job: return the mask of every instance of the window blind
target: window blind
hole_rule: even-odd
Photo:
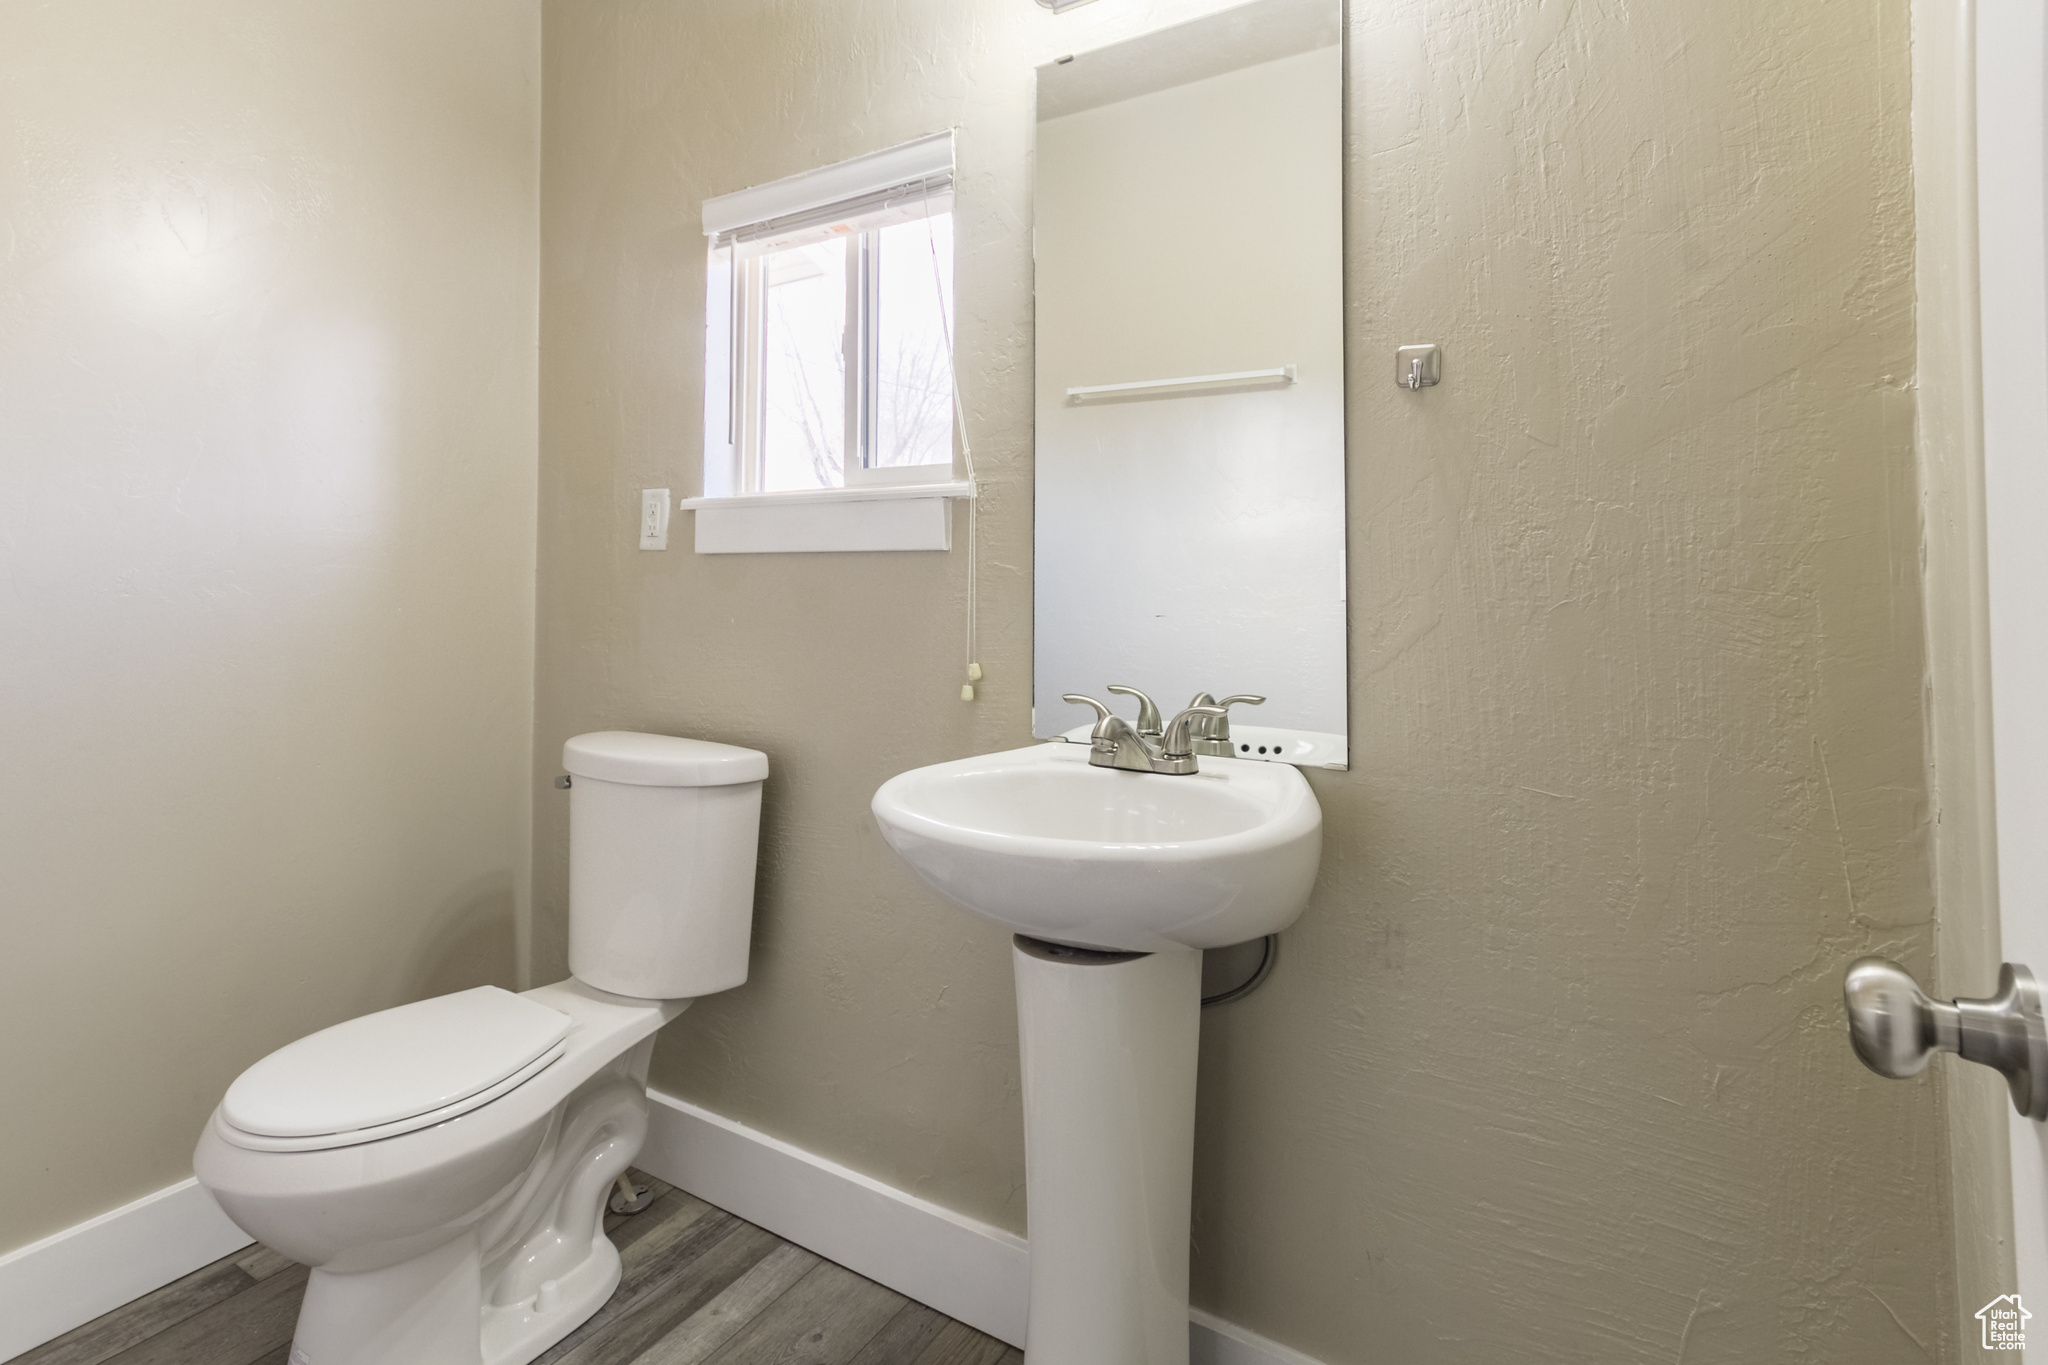
[[[883,208],[893,199],[907,200],[913,192],[936,196],[951,185],[954,168],[954,135],[948,131],[790,177],[705,200],[702,207],[703,231],[718,244],[763,236],[759,230],[778,223],[784,233],[831,224],[862,204]]]
[[[910,219],[950,209],[952,176],[946,172],[711,234],[713,247],[788,245],[798,240],[887,225],[890,221]]]

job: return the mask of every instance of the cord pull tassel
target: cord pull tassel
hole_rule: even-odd
[[[975,688],[970,684],[965,684],[961,687],[960,696],[962,701],[969,702],[974,701],[976,695]]]

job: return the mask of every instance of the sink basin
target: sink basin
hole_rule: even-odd
[[[1093,767],[1085,744],[1049,743],[911,770],[884,783],[871,803],[886,840],[923,880],[966,908],[1032,937],[1097,949],[1154,952],[1173,947],[1212,948],[1280,931],[1296,920],[1305,905],[1320,862],[1320,806],[1298,769],[1287,765],[1205,756],[1196,775],[1172,776]]]

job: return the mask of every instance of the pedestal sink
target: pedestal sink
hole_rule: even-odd
[[[1204,757],[1198,774],[1175,776],[1092,767],[1085,745],[1051,743],[911,770],[882,785],[872,807],[888,843],[924,880],[958,904],[1013,929],[1026,1128],[1027,1204],[1032,1271],[1026,1354],[1039,1365],[1187,1365],[1188,1247],[1201,950],[1281,931],[1305,906],[1320,860],[1321,811],[1303,776],[1289,765]]]

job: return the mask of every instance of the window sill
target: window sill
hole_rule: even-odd
[[[678,506],[693,512],[696,553],[780,553],[950,550],[951,546],[951,500],[974,498],[974,484],[965,480],[926,484],[890,485],[682,499]]]
[[[881,485],[681,499],[677,505],[683,510],[809,505],[855,502],[939,498],[974,498],[974,484],[964,480],[923,484]]]

